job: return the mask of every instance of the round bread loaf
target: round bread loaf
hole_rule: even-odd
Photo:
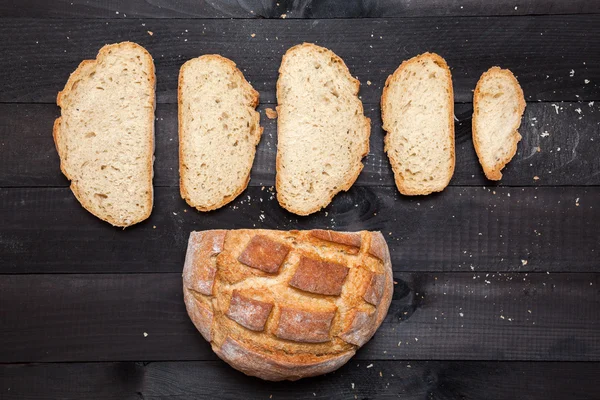
[[[391,301],[393,286],[392,270],[388,247],[380,232],[340,232],[321,230],[299,231],[251,230],[210,230],[191,233],[188,246],[183,274],[184,298],[188,314],[197,328],[219,357],[245,374],[273,381],[298,379],[330,372],[345,364],[373,335],[384,319]]]

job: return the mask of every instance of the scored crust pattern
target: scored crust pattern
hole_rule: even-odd
[[[372,337],[387,313],[393,290],[390,256],[383,236],[378,232],[339,232],[320,230],[302,231],[246,230],[211,230],[191,233],[183,273],[184,297],[188,314],[199,331],[211,344],[216,354],[235,368],[247,374],[270,380],[296,379],[330,372],[340,367],[365,343]]]

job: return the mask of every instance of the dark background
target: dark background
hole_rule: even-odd
[[[600,37],[600,2],[596,0],[458,1],[424,0],[367,0],[361,1],[173,0],[92,1],[84,0],[0,0],[0,399],[157,399],[162,398],[301,399],[600,399]],[[278,229],[315,228],[382,230],[389,242],[397,285],[388,316],[374,338],[344,367],[328,375],[294,382],[271,383],[244,376],[219,360],[188,319],[182,299],[181,274],[187,238],[191,230],[254,227]],[[51,134],[54,119],[60,114],[54,98],[81,60],[94,58],[101,45],[128,40],[144,45],[154,57],[157,73],[155,208],[149,220],[123,231],[96,219],[78,204],[61,173]],[[371,150],[357,183],[347,193],[339,194],[327,209],[308,217],[296,217],[279,207],[273,193],[277,123],[264,117],[265,108],[274,107],[277,70],[284,51],[305,40],[334,50],[361,81],[361,96],[372,123]],[[189,208],[178,194],[176,77],[183,61],[208,53],[219,53],[235,61],[260,94],[263,134],[247,191],[221,210],[203,214]],[[456,172],[446,191],[425,197],[400,197],[383,149],[379,101],[385,79],[402,61],[427,50],[443,55],[452,69],[456,106]],[[523,139],[500,184],[485,181],[471,142],[472,91],[481,73],[495,64],[514,71],[528,100],[520,131]]]

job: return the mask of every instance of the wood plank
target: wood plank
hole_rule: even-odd
[[[329,228],[339,230],[381,230],[387,239],[396,271],[549,271],[590,272],[599,270],[600,232],[597,225],[600,218],[600,187],[514,188],[449,188],[440,194],[419,198],[401,197],[395,188],[357,187],[337,196],[327,209],[308,217],[298,217],[280,208],[271,190],[251,187],[231,204],[215,212],[201,213],[187,207],[176,188],[158,188],[155,193],[155,210],[148,220],[126,230],[114,228],[84,210],[68,189],[0,189],[0,273],[180,272],[182,268],[189,232],[193,230],[254,228],[287,229]]]
[[[518,390],[518,399],[577,400],[600,396],[596,380],[600,373],[600,363],[580,362],[559,363],[543,362],[414,361],[407,362],[377,361],[369,369],[366,362],[350,363],[331,374],[294,383],[286,382],[273,383],[247,377],[219,361],[186,362],[41,364],[0,365],[0,389],[5,400],[30,398],[43,399],[166,399],[170,398],[185,399],[213,398],[238,400],[252,393],[254,399],[325,399],[339,398],[390,399],[420,400],[425,398],[442,399],[464,399],[513,400]]]
[[[254,18],[281,18],[284,13],[286,18],[348,18],[459,16],[535,15],[542,14],[582,14],[599,12],[598,6],[593,1],[579,0],[564,1],[558,0],[527,0],[516,3],[509,0],[498,0],[490,3],[480,0],[473,0],[449,3],[442,0],[387,0],[349,1],[345,0],[307,1],[275,0],[268,1],[252,0],[236,1],[230,0],[217,2],[208,0],[188,1],[180,1],[156,0],[151,2],[140,0],[121,2],[117,1],[57,0],[50,2],[42,0],[11,0],[0,3],[0,17],[71,18]]]
[[[362,98],[367,103],[378,104],[385,80],[403,60],[425,51],[435,51],[445,57],[453,72],[456,102],[470,102],[475,85],[482,72],[495,65],[509,68],[518,76],[528,101],[578,101],[600,99],[600,30],[596,29],[600,22],[600,15],[563,15],[559,16],[433,18],[314,20],[197,20],[193,19],[113,20],[63,20],[16,18],[4,18],[0,29],[0,70],[4,71],[0,79],[0,102],[35,102],[54,103],[57,92],[62,89],[69,75],[83,59],[94,58],[99,48],[106,43],[129,40],[143,44],[154,57],[157,69],[157,90],[158,102],[175,103],[178,71],[183,61],[208,53],[219,53],[234,60],[261,94],[263,102],[274,102],[277,73],[281,57],[288,48],[303,41],[315,42],[330,48],[345,60],[351,72],[364,83],[371,81],[371,85],[362,85]],[[14,68],[16,59],[20,68]]]
[[[600,159],[596,155],[600,153],[600,102],[588,103],[528,103],[520,131],[523,138],[515,158],[504,171],[503,180],[497,184],[486,180],[473,149],[471,134],[472,104],[457,104],[455,110],[458,120],[455,125],[456,137],[456,170],[450,185],[457,186],[484,185],[529,186],[586,185],[600,185]],[[68,187],[68,182],[58,168],[59,162],[51,134],[53,121],[59,114],[57,107],[50,104],[0,104],[0,183],[0,187],[28,187],[35,186]],[[154,185],[159,186],[178,186],[178,153],[177,106],[172,104],[161,104],[157,107],[156,134],[156,156]],[[355,185],[363,186],[394,186],[393,174],[383,149],[384,133],[381,126],[379,105],[367,105],[365,109],[372,122],[370,154],[364,161],[365,167]],[[265,118],[264,109],[274,105],[260,105],[264,135],[258,148],[250,182],[251,186],[273,186],[275,181],[276,133],[276,121]]]
[[[140,364],[132,363],[88,363],[84,364],[72,363],[65,363],[61,364],[30,364],[0,365],[0,391],[2,399],[7,400],[20,399],[49,399],[78,400],[82,399],[95,400],[140,400],[138,393],[142,385],[141,380],[144,376],[143,369]]]
[[[387,318],[374,338],[358,352],[354,360],[491,360],[584,361],[600,361],[600,308],[600,273],[529,273],[405,273],[396,268],[394,297]],[[183,304],[180,273],[163,274],[0,275],[0,302],[3,306],[0,355],[0,363],[78,361],[215,360],[216,356],[189,320]]]

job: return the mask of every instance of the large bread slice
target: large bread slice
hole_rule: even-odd
[[[425,53],[403,62],[395,72],[387,79],[383,92],[381,102],[383,129],[388,132],[385,138],[385,149],[393,169],[398,190],[405,195],[424,195],[443,190],[448,184],[454,172],[455,160],[454,129],[454,105],[451,73],[444,59],[437,54]]]
[[[61,117],[55,121],[53,135],[61,163],[61,170],[71,182],[71,189],[81,204],[91,213],[115,226],[126,227],[147,219],[152,210],[153,196],[152,178],[153,174],[155,90],[155,72],[152,56],[142,47],[130,41],[105,46],[99,51],[96,60],[84,60],[70,77],[63,90],[58,94],[57,103],[61,110]]]
[[[186,62],[181,68],[179,78],[179,104],[180,186],[181,196],[192,206],[201,211],[207,211],[219,208],[236,198],[247,186],[256,148],[262,133],[259,113],[255,111],[260,96],[246,80],[234,62],[218,55],[205,55]]]
[[[328,205],[337,192],[350,189],[363,167],[361,160],[369,151],[370,120],[364,116],[362,103],[357,96],[360,84],[350,73],[343,60],[327,49],[313,44],[304,43],[290,48],[283,57],[277,85],[278,139],[276,184],[278,202],[287,210],[300,215],[309,215]]]
[[[517,80],[510,70],[492,67],[480,77],[474,93],[472,126],[473,142],[481,165],[487,178],[491,180],[500,180],[502,176],[501,171],[517,152],[517,145],[521,138],[518,130],[525,107],[525,102],[523,92]]]

